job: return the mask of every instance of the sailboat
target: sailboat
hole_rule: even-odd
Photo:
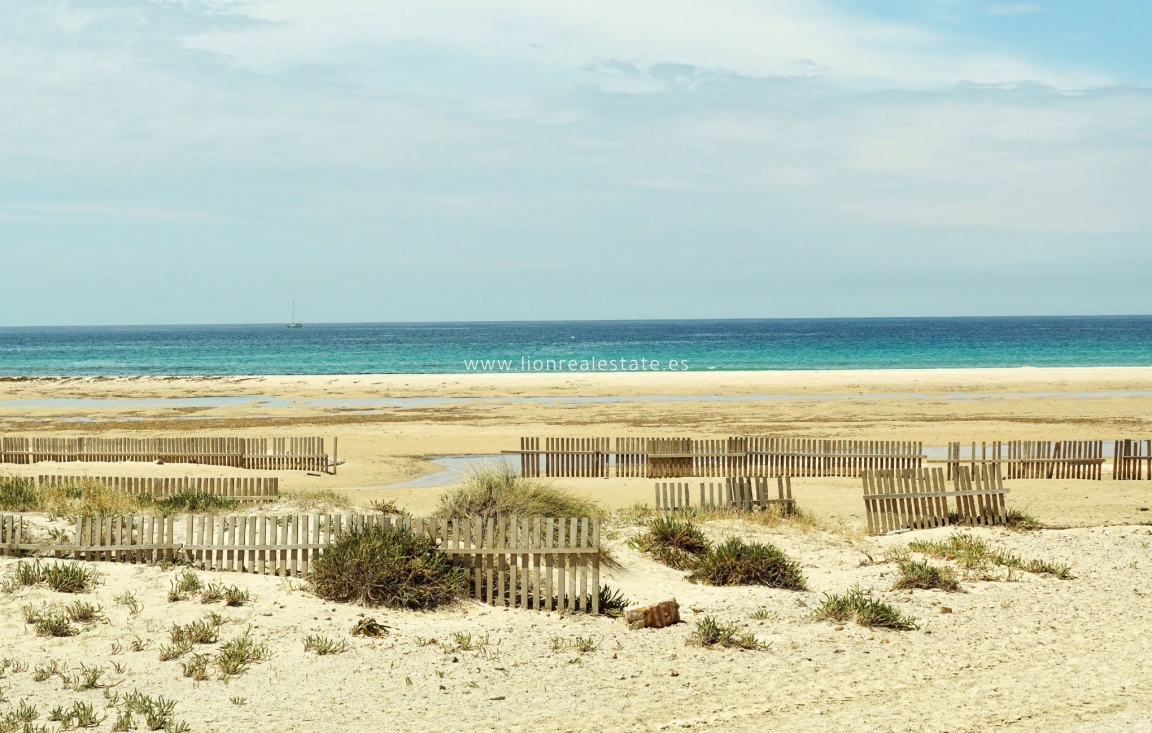
[[[301,328],[302,324],[296,320],[295,311],[295,302],[293,299],[292,306],[292,319],[287,325],[288,328]]]

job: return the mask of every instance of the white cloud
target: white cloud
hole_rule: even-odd
[[[931,86],[968,81],[987,85],[1032,81],[1067,89],[1105,85],[1109,79],[1096,73],[1048,68],[1019,55],[967,49],[936,33],[911,25],[853,14],[820,0],[757,2],[750,0],[591,0],[554,2],[541,0],[396,0],[383,4],[375,0],[215,0],[216,11],[237,14],[260,22],[243,28],[202,33],[188,40],[190,47],[221,53],[248,68],[270,71],[300,64],[338,63],[364,53],[365,48],[402,44],[419,44],[468,55],[484,61],[502,60],[542,65],[561,70],[580,69],[599,59],[616,59],[647,65],[678,63],[709,70],[756,76],[825,76],[847,83],[875,86]]]

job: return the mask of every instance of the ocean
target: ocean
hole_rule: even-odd
[[[1152,366],[1152,316],[1110,317],[890,318],[878,319],[799,319],[367,324],[311,324],[291,329],[282,324],[248,325],[0,328],[0,376],[201,375],[500,372],[778,370],[1051,366]]]

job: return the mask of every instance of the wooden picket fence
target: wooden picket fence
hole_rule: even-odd
[[[943,467],[896,471],[888,470],[866,472],[862,474],[864,500],[869,534],[882,534],[895,531],[946,526],[952,524],[983,525],[1004,525],[1007,519],[1004,497],[1006,493],[998,464],[978,464],[973,472],[965,464],[957,468],[949,490]],[[955,498],[955,509],[949,507],[950,498]]]
[[[984,442],[979,444],[972,442],[965,458],[961,442],[949,442],[947,464],[949,480],[953,478],[957,469],[966,463],[970,472],[977,466],[983,464],[993,464],[999,467],[1002,475],[1008,479],[1078,479],[1101,480],[1105,461],[1103,453],[1103,441],[1006,441]]]
[[[1152,480],[1152,440],[1116,440],[1114,448],[1113,473],[1113,480]]]
[[[616,438],[612,449],[608,438],[548,438],[541,450],[539,438],[520,438],[521,449],[502,452],[521,456],[521,475],[531,477],[608,477],[614,473],[618,477],[675,478],[691,477],[858,476],[865,470],[899,470],[921,468],[924,457],[921,443],[904,441],[857,441],[764,436],[714,439],[672,438]]]
[[[433,537],[452,562],[465,571],[468,592],[471,598],[493,605],[532,609],[600,613],[600,518],[469,518],[426,520],[380,514],[358,515],[250,516],[188,515],[182,517],[125,516],[77,519],[73,541],[50,544],[28,541],[22,516],[0,514],[0,554],[35,553],[86,560],[142,563],[180,558],[203,570],[241,572],[292,577],[307,575],[311,564],[330,542],[353,530],[374,526],[393,527]]]
[[[711,482],[699,484],[699,501],[695,506],[706,509],[733,509],[739,511],[761,511],[773,505],[779,506],[782,512],[792,512],[796,506],[792,494],[790,476],[777,476],[777,487],[776,498],[770,498],[768,479],[764,477],[729,477],[722,483]],[[658,511],[670,512],[692,508],[690,483],[656,482],[655,487],[655,505]]]
[[[19,515],[0,515],[0,554],[17,555],[26,553],[42,555],[51,554],[57,557],[72,557],[77,560],[110,561],[142,563],[175,559],[183,545],[175,540],[175,517],[142,516],[82,517],[77,519],[72,540],[46,543],[34,541],[25,531],[25,518]]]
[[[312,437],[277,438],[203,437],[177,438],[120,438],[74,437],[67,438],[0,436],[0,463],[27,465],[46,461],[69,462],[151,462],[184,463],[252,469],[317,471],[335,473],[338,463],[335,438],[331,456],[325,452],[324,439]]]
[[[922,468],[924,457],[922,442],[819,439],[765,436],[740,439],[747,442],[736,449],[745,448],[748,464],[741,474],[753,476],[770,476],[787,475],[795,477],[859,477],[862,472],[880,470],[906,470]]]
[[[607,478],[610,452],[607,438],[545,438],[544,461],[545,477],[600,477]]]
[[[230,499],[242,503],[271,502],[279,499],[279,477],[130,477],[120,476],[106,477],[46,475],[39,475],[36,479],[38,486],[56,486],[90,482],[96,482],[117,491],[133,495],[149,495],[156,499],[160,499],[184,492],[196,492]]]

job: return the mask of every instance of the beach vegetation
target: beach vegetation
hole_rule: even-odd
[[[43,563],[39,560],[32,562],[20,560],[10,571],[3,585],[3,590],[10,592],[26,587],[42,585],[60,593],[87,593],[94,589],[102,576],[98,571],[76,562],[63,562]]]
[[[230,677],[239,675],[246,671],[252,664],[262,662],[270,658],[271,654],[266,644],[254,641],[247,634],[235,638],[223,644],[213,661],[218,672],[218,676],[223,682]]]
[[[1008,529],[1018,531],[1032,531],[1040,529],[1042,525],[1038,519],[1026,511],[1018,509],[1008,509],[1006,517],[1005,525]]]
[[[771,645],[761,642],[754,633],[742,630],[735,626],[723,624],[711,616],[706,616],[701,620],[697,622],[695,630],[688,638],[687,644],[708,648],[719,647],[755,651],[768,649]]]
[[[1002,579],[991,572],[994,567],[1002,567],[1012,571],[1018,570],[1034,574],[1049,575],[1062,580],[1074,579],[1070,566],[1039,559],[1026,559],[1013,552],[1000,548],[970,532],[955,532],[944,540],[915,540],[909,543],[908,550],[932,557],[956,562],[967,572],[986,580]]]
[[[280,492],[280,500],[289,504],[300,511],[307,512],[315,512],[331,508],[348,509],[354,505],[347,495],[338,492],[331,489],[305,489],[307,490],[284,491]]]
[[[957,592],[961,590],[955,571],[950,567],[933,566],[925,560],[917,560],[905,559],[898,564],[899,577],[893,586],[892,590],[931,589],[937,589],[949,592]]]
[[[711,549],[711,543],[700,527],[691,521],[677,517],[661,516],[648,521],[645,532],[631,539],[629,543],[636,549],[649,555],[661,563],[678,570],[687,570],[693,568],[701,557]]]
[[[379,637],[383,636],[389,633],[389,628],[383,624],[379,623],[373,617],[365,617],[358,620],[352,628],[350,632],[352,636]]]
[[[437,507],[433,514],[435,518],[479,517],[484,520],[507,517],[530,518],[561,518],[601,516],[602,512],[594,502],[581,498],[546,481],[518,476],[505,462],[478,466],[464,474],[459,484],[441,496]]]
[[[176,602],[185,600],[191,595],[199,593],[203,590],[204,585],[199,575],[195,572],[191,570],[182,570],[174,579],[170,581],[170,589],[167,597],[169,602]]]
[[[44,512],[55,517],[101,517],[142,513],[165,515],[187,512],[212,513],[233,509],[238,505],[234,498],[216,496],[207,492],[185,491],[157,500],[149,494],[130,494],[93,479],[79,479],[55,485],[38,485],[34,479],[23,477],[2,477],[0,481],[0,511],[19,512]]]
[[[871,628],[882,628],[905,631],[919,629],[916,618],[901,613],[897,608],[873,596],[870,590],[855,587],[842,594],[827,594],[814,614],[818,618],[842,622],[853,621],[859,625]]]
[[[605,584],[600,586],[599,591],[599,607],[601,615],[617,618],[623,616],[624,612],[632,603],[628,598],[624,597],[622,592]]]
[[[355,530],[333,541],[310,567],[309,584],[313,592],[323,599],[337,602],[420,610],[432,609],[455,602],[464,591],[464,572],[450,563],[447,556],[439,550],[434,539],[394,527],[373,526]]]
[[[304,652],[312,651],[320,656],[342,653],[349,648],[347,642],[343,640],[337,640],[318,635],[308,635],[304,641]]]
[[[798,562],[789,558],[782,550],[768,543],[747,543],[739,537],[730,537],[722,543],[711,548],[699,557],[688,577],[688,581],[717,586],[757,585],[794,590],[806,590],[807,584]]]

